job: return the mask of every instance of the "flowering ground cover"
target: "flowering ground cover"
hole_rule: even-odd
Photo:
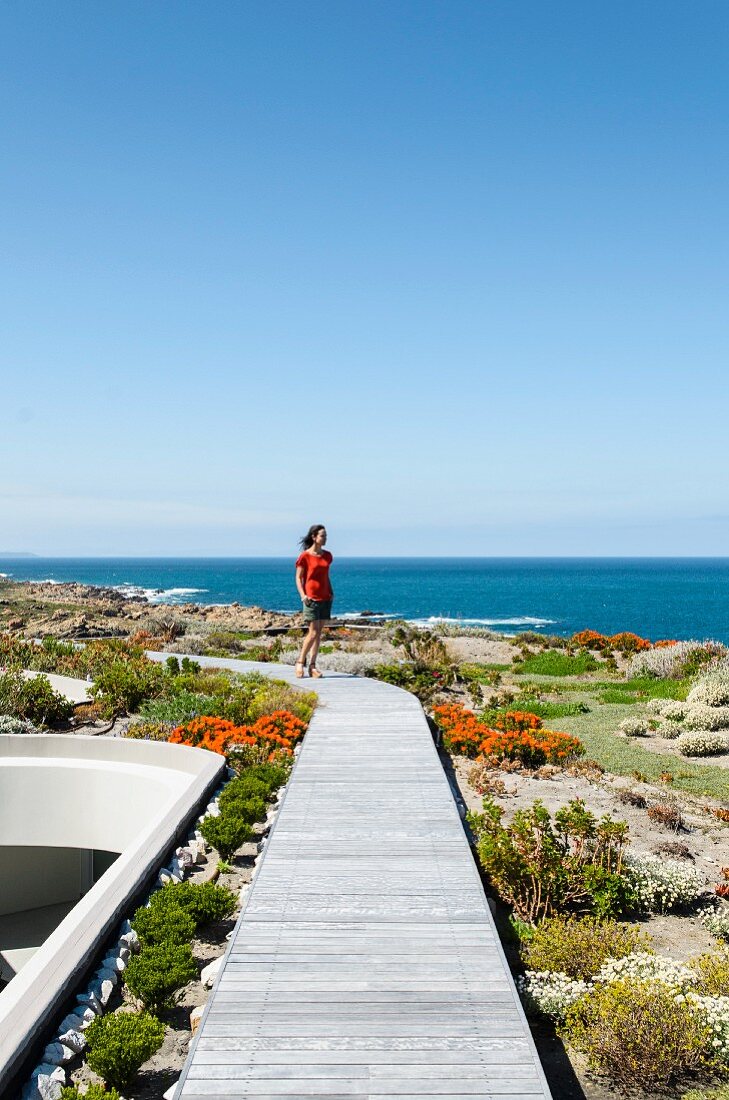
[[[531,767],[547,763],[561,763],[572,757],[579,755],[584,751],[578,737],[544,729],[542,719],[537,715],[520,711],[509,711],[497,718],[492,729],[479,719],[476,714],[459,704],[444,704],[434,708],[433,715],[443,731],[444,743],[448,750],[472,757],[494,761],[512,760]]]
[[[251,725],[238,725],[227,719],[211,716],[201,716],[173,729],[168,738],[170,743],[203,748],[225,755],[246,747],[260,752],[268,761],[273,762],[280,756],[290,757],[297,742],[303,737],[307,725],[288,711],[276,711],[261,717]]]

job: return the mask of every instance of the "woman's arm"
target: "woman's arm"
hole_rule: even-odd
[[[296,585],[303,603],[307,599],[304,587],[304,569],[302,565],[296,568]]]

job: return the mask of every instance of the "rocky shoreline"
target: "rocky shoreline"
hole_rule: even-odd
[[[112,588],[99,587],[72,582],[60,583],[16,581],[0,578],[0,629],[38,638],[51,635],[57,638],[79,640],[97,637],[124,637],[142,629],[154,634],[173,628],[178,636],[187,632],[204,633],[206,629],[258,633],[280,633],[303,625],[302,614],[270,611],[256,606],[194,604],[160,605],[150,604],[143,596],[127,596]]]

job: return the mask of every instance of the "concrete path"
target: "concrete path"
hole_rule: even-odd
[[[332,675],[318,681],[294,681],[292,668],[212,659],[202,663],[266,672],[317,690],[320,700],[259,867],[182,1076],[175,1100],[260,1100],[424,1098],[533,1100],[551,1097],[494,927],[457,810],[420,704],[413,696],[374,680]]]

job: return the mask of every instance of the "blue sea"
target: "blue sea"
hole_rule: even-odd
[[[663,559],[335,558],[332,570],[336,615],[354,616],[366,612],[425,624],[443,620],[484,627],[509,634],[527,629],[564,636],[587,627],[607,633],[630,630],[654,640],[661,638],[713,638],[729,644],[729,559]],[[0,558],[0,572],[21,580],[76,581],[115,588],[130,595],[141,595],[153,604],[205,603],[216,604],[238,603],[285,611],[299,609],[292,558],[196,558],[27,558]]]

